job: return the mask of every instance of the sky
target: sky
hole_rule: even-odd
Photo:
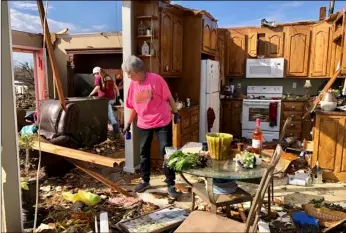
[[[260,19],[265,18],[268,22],[273,20],[279,23],[306,20],[318,20],[319,10],[320,6],[325,6],[329,7],[329,1],[172,1],[173,4],[178,4],[190,8],[205,10],[211,13],[218,21],[218,27],[256,26],[260,26]],[[58,32],[66,28],[69,29],[68,33],[81,33],[104,32],[121,31],[122,27],[121,13],[122,1],[48,1],[48,9],[47,14],[49,26],[51,32]],[[36,3],[36,1],[10,1],[10,12],[12,29],[30,32],[42,33],[42,29]],[[335,6],[335,12],[340,10],[346,5],[346,1],[336,1]],[[43,1],[45,7],[47,1]]]

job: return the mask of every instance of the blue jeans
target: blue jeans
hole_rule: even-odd
[[[108,103],[108,119],[112,125],[112,126],[116,124],[117,124],[116,117],[115,119],[114,113],[112,107],[112,106],[115,102],[115,100],[110,100]]]
[[[160,152],[162,158],[165,154],[165,147],[172,146],[172,122],[166,126],[157,128],[149,129],[145,129],[139,128],[140,150],[140,167],[142,180],[145,182],[150,182],[150,160],[151,144],[155,132],[159,140]],[[173,186],[175,185],[175,171],[167,167],[166,162],[164,165],[164,172],[166,177],[165,181],[168,185]]]

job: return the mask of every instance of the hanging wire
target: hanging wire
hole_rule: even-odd
[[[39,157],[37,170],[36,179],[36,196],[35,205],[34,224],[34,232],[36,231],[37,223],[38,210],[39,190],[39,182],[41,166],[41,154],[42,156],[41,150],[40,137],[41,123],[42,113],[41,108],[39,113],[38,120],[38,137]],[[48,9],[48,0],[46,0],[46,6],[44,10],[45,14],[44,14],[43,33],[43,52],[45,49],[46,32],[46,28]],[[39,101],[39,106],[41,103],[41,101]]]

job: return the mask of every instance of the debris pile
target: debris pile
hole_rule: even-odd
[[[22,94],[16,94],[16,107],[28,111],[34,111],[36,109],[35,96],[30,93],[26,93]]]
[[[136,198],[130,197],[124,197],[118,193],[108,188],[90,177],[81,171],[75,169],[61,178],[48,179],[41,186],[40,190],[39,215],[44,226],[49,226],[51,232],[88,232],[94,229],[94,218],[102,212],[108,212],[110,228],[111,232],[118,232],[117,223],[122,220],[136,217],[143,214],[154,211],[159,207]]]

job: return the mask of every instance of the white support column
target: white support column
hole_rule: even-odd
[[[20,195],[21,195],[19,175],[19,170],[17,132],[17,122],[16,118],[14,94],[12,66],[12,46],[11,48],[12,41],[10,27],[9,12],[10,14],[8,1],[1,1],[1,92],[1,147],[2,145],[1,164],[6,174],[6,181],[3,186],[2,194],[4,203],[1,203],[4,207],[6,226],[7,232],[23,232],[22,228],[21,201]]]
[[[134,2],[132,1],[123,1],[122,10],[122,27],[123,49],[123,60],[124,60],[131,55],[135,54],[134,51],[133,44],[134,36],[133,32],[134,20],[133,6]],[[138,130],[135,121],[132,125],[132,136],[131,140],[126,140],[125,145],[125,164],[124,171],[133,173],[135,171],[135,167],[139,164],[139,143]],[[124,101],[126,102],[127,93],[129,86],[130,80],[125,72],[123,76],[124,78]],[[130,116],[129,108],[128,110],[124,105],[124,116],[125,126]]]

